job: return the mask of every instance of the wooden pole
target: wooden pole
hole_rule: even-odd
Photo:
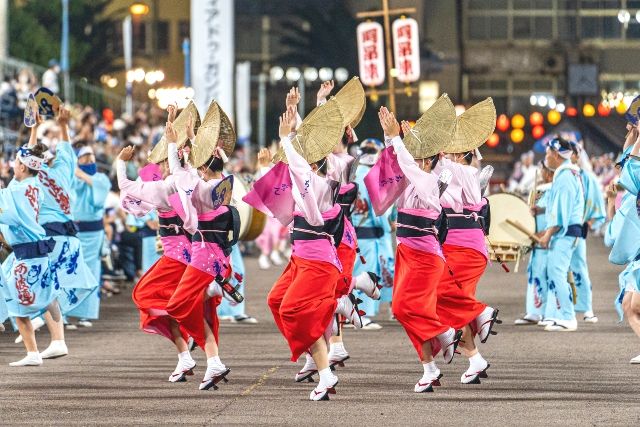
[[[385,38],[386,52],[386,70],[388,78],[389,102],[390,111],[397,115],[395,97],[395,79],[391,74],[391,69],[393,68],[392,57],[392,53],[390,21],[389,4],[389,0],[382,0]]]

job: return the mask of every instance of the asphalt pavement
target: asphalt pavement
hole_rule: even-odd
[[[640,353],[640,341],[626,324],[619,323],[613,304],[618,289],[617,274],[621,269],[608,263],[606,249],[599,238],[591,238],[588,246],[595,310],[600,320],[596,325],[580,321],[577,333],[549,333],[536,326],[513,326],[513,320],[523,313],[526,282],[526,260],[520,265],[520,273],[504,273],[498,264],[490,266],[478,287],[479,298],[499,309],[504,323],[497,328],[499,333],[480,346],[481,353],[490,363],[489,377],[479,385],[463,385],[458,382],[468,363],[460,355],[449,365],[438,362],[443,374],[442,385],[433,393],[415,394],[412,388],[423,372],[410,343],[399,323],[390,320],[386,305],[377,320],[384,326],[380,331],[345,331],[345,345],[352,358],[337,373],[341,381],[331,402],[307,402],[313,384],[292,381],[300,365],[289,362],[288,347],[275,327],[266,303],[266,295],[280,271],[260,271],[255,258],[247,258],[247,312],[260,320],[258,325],[221,324],[221,359],[232,370],[229,384],[222,384],[218,391],[199,392],[198,386],[206,366],[205,354],[198,350],[193,353],[199,367],[187,383],[170,384],[167,380],[178,359],[168,340],[139,331],[137,313],[128,292],[104,300],[101,319],[92,328],[66,332],[70,355],[34,368],[11,368],[7,364],[24,356],[23,346],[14,344],[15,333],[0,333],[0,425],[131,425],[206,424],[245,425],[283,424],[292,425],[404,425],[543,426],[640,425],[640,365],[629,365],[629,359]],[[41,351],[48,343],[48,332],[37,333]]]

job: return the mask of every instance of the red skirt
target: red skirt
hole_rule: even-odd
[[[475,297],[477,284],[486,268],[487,262],[486,257],[476,250],[459,246],[445,244],[442,249],[448,266],[453,273],[453,278],[447,267],[442,274],[438,289],[437,313],[442,322],[458,330],[469,324],[486,308],[486,304],[477,301]]]
[[[133,290],[132,298],[140,313],[140,327],[144,332],[161,335],[173,341],[173,339],[170,328],[170,318],[166,311],[167,305],[177,286],[187,266],[187,265],[171,258],[162,256],[140,279]]]
[[[342,272],[340,275],[336,288],[336,298],[339,298],[350,293],[353,278],[352,276],[356,258],[356,250],[341,242],[337,249],[337,256],[342,266]]]
[[[274,285],[269,294],[267,300],[277,326],[287,341],[291,351],[291,360],[296,362],[302,353],[308,351],[312,344],[323,336],[333,318],[337,303],[335,296],[336,285],[340,276],[339,270],[330,263],[303,259],[293,255],[283,273]]]
[[[168,314],[176,320],[180,325],[182,330],[192,337],[197,344],[204,350],[205,342],[204,320],[208,323],[214,335],[216,343],[220,343],[218,338],[219,321],[216,310],[221,301],[221,297],[205,298],[205,292],[209,284],[215,280],[213,276],[189,265],[186,268],[182,277],[179,282],[175,291],[168,303],[167,308]]]
[[[440,350],[440,343],[436,337],[449,329],[448,325],[440,319],[436,310],[438,282],[444,269],[444,261],[437,255],[414,249],[401,243],[397,248],[395,266],[395,273],[392,298],[392,312],[404,328],[418,354],[419,358],[423,359],[422,345],[430,339],[432,347],[432,355],[436,355]]]

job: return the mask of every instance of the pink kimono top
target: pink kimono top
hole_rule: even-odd
[[[116,169],[123,209],[136,216],[140,217],[155,209],[158,211],[160,226],[160,237],[163,248],[164,255],[184,264],[189,264],[191,260],[191,239],[182,226],[182,222],[169,201],[171,196],[177,192],[174,177],[170,176],[163,180],[153,181],[129,180],[126,175],[126,165],[124,161],[118,160]]]
[[[461,164],[447,159],[442,159],[438,164],[434,171],[438,175],[443,168],[449,169],[452,173],[452,180],[440,199],[441,206],[444,208],[450,208],[457,214],[461,215],[465,209],[474,212],[478,212],[486,205],[486,201],[482,197],[479,179],[479,171],[475,167]],[[446,244],[464,247],[473,249],[481,253],[488,259],[488,254],[485,236],[482,229],[476,228],[474,229],[449,229],[446,240]]]
[[[406,188],[401,194],[397,202],[398,212],[426,218],[433,220],[437,220],[441,212],[439,196],[438,176],[421,169],[406,148],[401,138],[397,136],[390,141],[395,151],[398,164],[408,182]],[[435,235],[430,234],[420,237],[398,237],[398,244],[404,244],[415,249],[443,257],[441,247]],[[399,223],[398,227],[403,226]]]
[[[288,163],[289,172],[293,186],[291,193],[294,201],[294,216],[302,217],[312,226],[323,226],[326,220],[331,220],[342,214],[341,206],[333,203],[333,191],[326,178],[318,176],[303,157],[294,149],[291,137],[285,137],[281,141]],[[332,264],[342,272],[342,267],[338,259],[336,248],[333,243],[333,239],[328,236],[326,238],[311,240],[293,240],[292,254],[304,259],[327,262]]]

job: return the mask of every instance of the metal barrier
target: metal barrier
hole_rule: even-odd
[[[71,79],[69,94],[61,94],[61,98],[68,103],[78,103],[84,105],[90,106],[98,111],[104,108],[111,108],[117,117],[125,111],[125,97],[95,85],[90,84],[81,80]],[[20,71],[24,69],[29,69],[36,77],[40,83],[42,74],[46,71],[45,67],[30,63],[14,58],[0,59],[0,75],[17,76]],[[59,78],[61,89],[62,87],[62,74]]]

